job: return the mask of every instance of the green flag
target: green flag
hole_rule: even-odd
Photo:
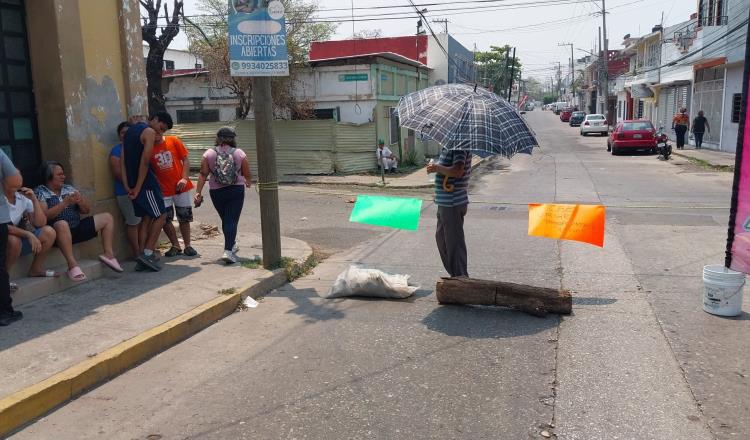
[[[422,199],[391,197],[362,195],[358,195],[357,199],[349,220],[355,222],[379,226],[389,227],[398,229],[417,230],[422,203]]]

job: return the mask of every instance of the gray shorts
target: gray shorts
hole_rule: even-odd
[[[136,226],[140,224],[141,218],[135,215],[134,208],[133,204],[130,198],[126,195],[122,195],[116,197],[119,208],[124,218],[126,225],[131,226]]]

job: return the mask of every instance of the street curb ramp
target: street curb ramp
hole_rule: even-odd
[[[40,382],[0,399],[0,438],[4,438],[11,433],[60,406],[179,343],[233,313],[241,302],[247,297],[257,298],[272,290],[279,288],[288,282],[286,270],[282,268],[273,271],[271,276],[241,288],[229,295],[222,295],[179,316],[120,343]]]

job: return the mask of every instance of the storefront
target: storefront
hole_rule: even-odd
[[[671,127],[671,121],[675,114],[677,114],[681,108],[685,108],[690,109],[690,83],[686,81],[683,83],[673,84],[669,86],[662,86],[659,91],[657,121],[654,122],[656,126],[662,125],[668,129]],[[666,133],[673,133],[667,129]]]
[[[704,137],[704,145],[708,148],[719,149],[721,141],[721,130],[723,117],[724,89],[726,69],[724,65],[718,65],[713,67],[699,68],[696,65],[694,91],[692,108],[690,112],[691,120],[702,110],[710,126],[714,129]]]

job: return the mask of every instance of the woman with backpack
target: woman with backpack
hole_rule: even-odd
[[[221,220],[224,237],[224,251],[222,258],[228,265],[238,262],[236,254],[238,250],[236,239],[240,215],[243,207],[245,187],[251,188],[251,174],[248,160],[245,152],[236,146],[236,132],[231,127],[223,127],[218,131],[214,148],[209,149],[203,154],[199,177],[194,198],[195,208],[199,207],[203,201],[202,191],[207,179],[209,183],[209,194],[212,202]]]

